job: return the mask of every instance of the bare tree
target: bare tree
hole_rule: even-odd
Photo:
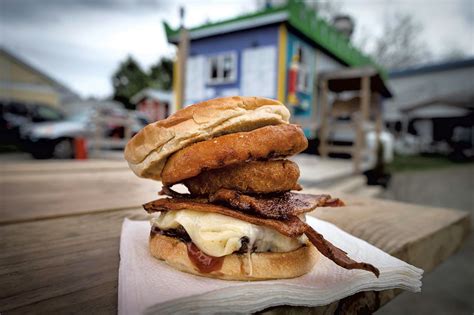
[[[431,59],[431,53],[421,38],[423,26],[415,20],[412,15],[405,13],[396,13],[391,18],[387,19],[383,27],[381,36],[375,39],[373,50],[371,54],[378,63],[389,69],[402,68],[411,66],[415,64],[423,63]]]
[[[312,8],[317,12],[318,16],[323,18],[327,20],[328,21],[332,21],[336,16],[340,15],[343,10],[343,3],[340,1],[332,1],[328,0],[324,1],[318,0],[306,0],[304,1],[306,5]]]
[[[302,2],[308,7],[316,11],[320,17],[330,21],[341,12],[342,8],[342,1],[338,0],[299,0]],[[257,8],[264,8],[270,6],[279,6],[287,4],[289,0],[256,0]]]
[[[466,51],[459,46],[455,43],[448,43],[447,48],[441,53],[440,60],[443,61],[454,61],[464,59],[467,57]]]

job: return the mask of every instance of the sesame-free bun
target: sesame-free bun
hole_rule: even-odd
[[[207,273],[201,273],[188,257],[186,244],[178,239],[158,234],[151,234],[149,241],[149,248],[152,255],[156,258],[164,261],[169,265],[178,270],[199,276],[229,280],[238,280],[242,281],[280,279],[297,277],[308,273],[313,267],[319,258],[319,252],[309,243],[293,251],[280,253],[272,252],[252,253],[250,259],[247,254],[233,254],[225,256],[222,267],[218,270]]]
[[[125,158],[136,175],[142,177],[160,180],[162,170],[169,155],[193,143],[230,133],[253,130],[268,125],[287,124],[290,116],[288,109],[279,101],[258,97],[242,97],[236,96],[214,99],[192,105],[178,111],[173,115],[163,120],[148,125],[144,128],[129,141],[125,149]]]

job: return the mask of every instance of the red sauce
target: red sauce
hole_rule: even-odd
[[[210,256],[201,251],[194,243],[188,241],[187,245],[187,249],[188,257],[201,273],[211,273],[209,272],[220,270],[223,264],[224,257],[216,257]]]

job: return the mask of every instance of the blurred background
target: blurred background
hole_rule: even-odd
[[[474,211],[474,0],[399,1],[372,0],[317,1],[267,0],[199,0],[183,1],[145,0],[85,0],[67,1],[0,0],[0,156],[3,171],[15,163],[52,163],[90,159],[122,160],[122,151],[127,141],[147,124],[167,117],[179,109],[196,102],[217,97],[239,95],[256,95],[280,100],[290,108],[293,122],[302,126],[311,145],[299,158],[302,185],[368,196]],[[422,294],[404,294],[380,310],[379,314],[416,313],[444,314],[452,311],[472,313],[474,242],[472,237],[459,253],[425,278]]]

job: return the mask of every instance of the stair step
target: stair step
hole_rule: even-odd
[[[380,186],[366,186],[357,190],[353,191],[353,194],[359,196],[375,198],[380,196],[383,192],[383,188]]]
[[[365,176],[361,175],[357,175],[355,176],[351,176],[342,180],[341,180],[327,188],[328,191],[334,191],[346,193],[350,193],[362,188],[366,187],[366,180]]]
[[[342,153],[353,154],[354,147],[353,146],[339,145],[327,145],[325,148],[328,153]]]

